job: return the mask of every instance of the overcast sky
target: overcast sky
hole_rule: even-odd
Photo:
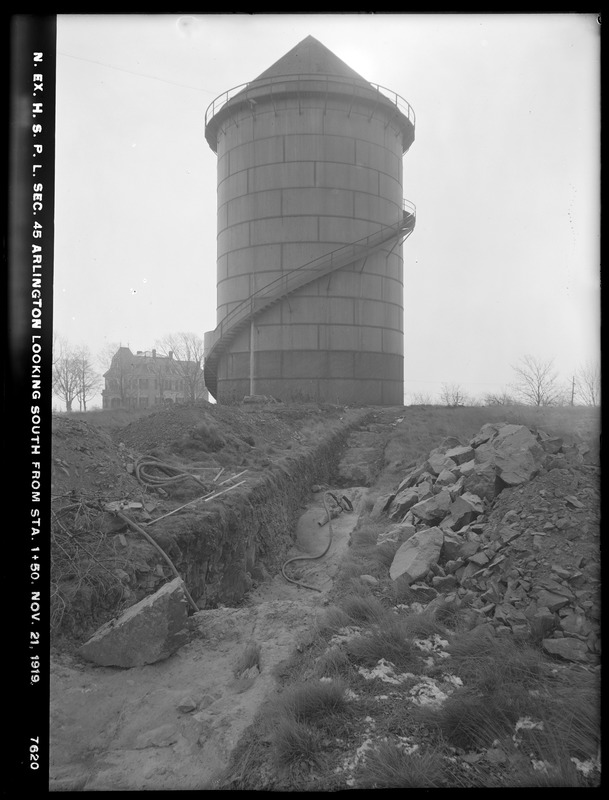
[[[257,76],[308,35],[312,35],[366,79],[399,93],[416,112],[416,140],[404,159],[404,196],[417,205],[417,228],[404,245],[405,401],[418,392],[437,398],[443,384],[458,384],[473,396],[501,390],[513,380],[512,364],[525,354],[552,359],[566,383],[582,364],[600,358],[600,36],[595,14],[490,15],[201,15],[62,15],[58,16],[54,329],[74,345],[86,344],[94,357],[110,342],[150,351],[165,334],[190,330],[200,335],[216,326],[216,158],[204,138],[204,110],[217,95]]]

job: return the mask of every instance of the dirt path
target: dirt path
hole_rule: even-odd
[[[279,574],[250,593],[246,606],[202,611],[192,617],[194,632],[193,640],[167,660],[139,668],[125,670],[84,665],[66,657],[51,664],[51,790],[180,790],[209,788],[214,777],[226,766],[230,753],[265,698],[275,686],[272,668],[289,656],[295,644],[313,622],[328,593],[355,526],[366,489],[359,487],[335,490],[350,497],[354,513],[344,513],[332,521],[333,539],[329,553],[319,561],[297,562],[287,568],[290,576],[319,587],[319,593],[290,584]],[[311,502],[298,521],[294,547],[287,557],[321,553],[328,542],[328,525],[317,524],[324,514],[322,492],[311,495]],[[251,670],[243,676],[234,677],[235,666],[248,641],[260,644],[260,671]]]

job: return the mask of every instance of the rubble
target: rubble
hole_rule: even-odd
[[[579,663],[598,664],[600,628],[599,566],[598,561],[600,527],[597,510],[599,495],[597,466],[584,464],[586,448],[520,425],[496,423],[485,425],[467,444],[444,441],[426,460],[403,477],[392,498],[386,494],[376,513],[397,523],[379,535],[377,543],[402,541],[389,571],[393,581],[403,575],[443,594],[453,593],[457,605],[469,604],[482,624],[490,624],[498,635],[531,635],[550,654],[559,659]]]

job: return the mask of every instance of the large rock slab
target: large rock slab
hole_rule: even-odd
[[[488,461],[475,464],[473,468],[464,476],[463,483],[465,490],[477,495],[491,502],[495,497],[497,493],[496,480],[496,473],[493,461]]]
[[[445,455],[458,465],[474,460],[475,454],[474,449],[469,446],[460,446],[448,450]]]
[[[449,509],[452,503],[452,498],[450,492],[444,489],[439,493],[412,506],[410,510],[417,519],[432,525],[440,521],[449,513]]]
[[[476,503],[473,499],[474,495],[468,496],[459,496],[450,504],[448,516],[444,520],[446,526],[456,531],[471,522],[483,512],[480,507],[480,503]]]
[[[413,506],[421,500],[420,494],[417,488],[407,488],[397,494],[391,503],[389,509],[388,514],[391,519],[401,519],[407,512]]]
[[[384,493],[377,498],[370,513],[370,519],[379,519],[387,510],[396,496],[395,493]]]
[[[438,562],[444,538],[442,531],[437,526],[419,532],[410,537],[397,551],[390,568],[390,576],[393,581],[402,576],[406,576],[410,583],[425,577],[429,571],[430,567]]]
[[[586,662],[588,659],[588,649],[585,643],[573,638],[559,638],[557,639],[551,638],[542,640],[543,650],[551,655],[557,656],[565,660],[575,662]]]
[[[456,462],[442,453],[432,452],[428,458],[426,465],[429,472],[433,475],[437,476],[445,469],[450,470],[456,466]]]
[[[532,479],[540,471],[544,453],[535,436],[529,429],[521,425],[504,425],[491,442],[495,453],[494,463],[497,475],[504,483],[510,486],[520,485]]]
[[[406,523],[402,523],[393,526],[379,533],[376,544],[379,546],[386,543],[402,543],[413,535],[417,531],[413,525]]]
[[[176,578],[153,594],[126,610],[120,617],[105,624],[79,649],[79,654],[84,658],[102,666],[134,667],[153,663],[168,657],[188,641],[187,621],[188,617],[188,603],[182,579]]]

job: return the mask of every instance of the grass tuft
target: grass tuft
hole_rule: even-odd
[[[398,745],[392,742],[381,742],[371,751],[358,775],[358,788],[370,789],[395,788],[401,789],[416,788],[440,788],[443,784],[442,758],[438,753],[408,754]]]
[[[309,724],[323,723],[326,718],[333,716],[345,714],[350,711],[349,702],[346,696],[344,684],[339,681],[323,682],[312,681],[302,684],[298,684],[287,689],[276,698],[274,713],[280,720],[288,718],[294,721]]]
[[[276,765],[281,769],[285,769],[305,764],[311,766],[319,764],[318,758],[322,747],[323,734],[317,729],[313,728],[306,724],[292,719],[287,719],[280,722],[273,736],[272,743]]]
[[[238,677],[249,669],[255,666],[260,669],[260,655],[261,649],[258,643],[250,641],[240,655],[233,670],[235,677]]]
[[[420,664],[420,651],[413,647],[409,638],[410,633],[404,621],[398,618],[387,617],[380,626],[374,629],[370,635],[357,637],[349,641],[346,645],[347,650],[352,659],[358,664],[368,667],[373,667],[382,659],[388,660],[398,668],[408,668]]]
[[[348,615],[351,620],[357,623],[379,623],[388,616],[389,612],[378,599],[370,594],[359,595],[355,594],[348,594],[341,602],[339,607]]]

